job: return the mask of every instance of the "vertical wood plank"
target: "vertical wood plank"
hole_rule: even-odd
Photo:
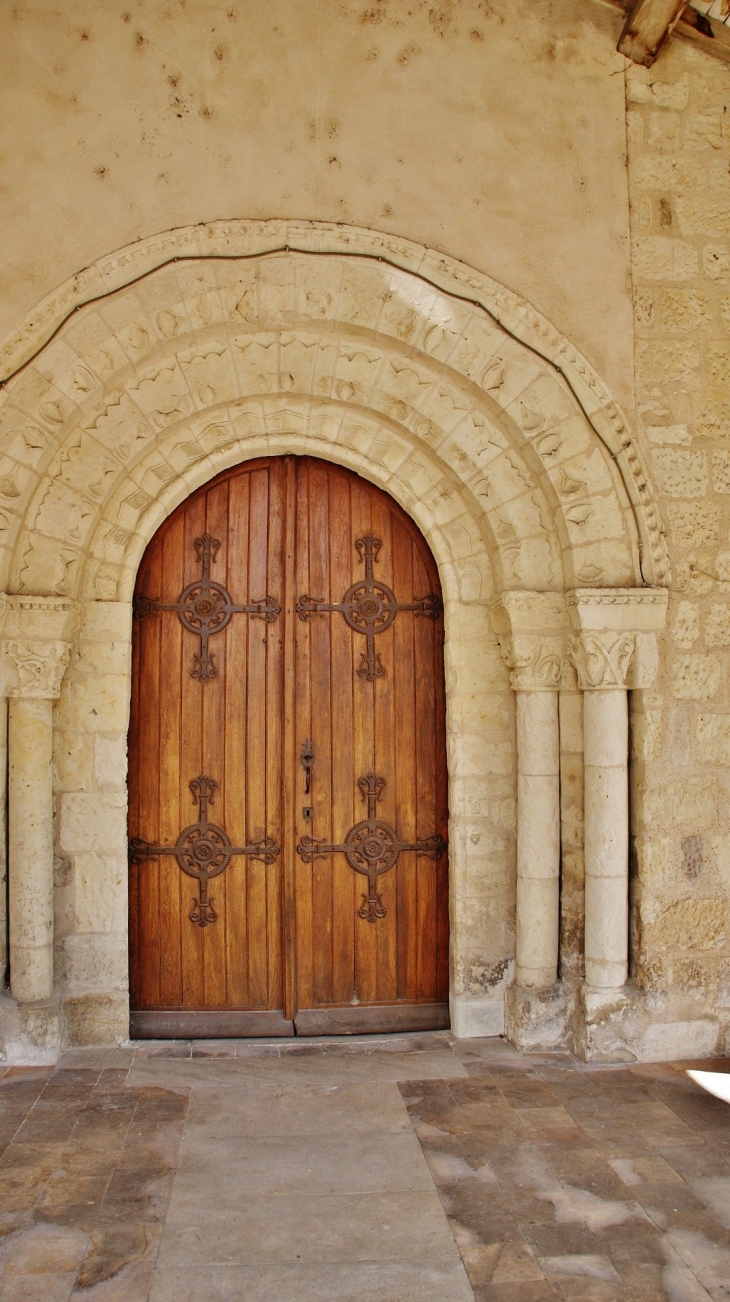
[[[245,845],[247,829],[246,804],[247,778],[247,709],[249,692],[247,615],[235,614],[224,632],[226,665],[224,735],[225,757],[225,828],[234,845]],[[228,979],[228,1002],[231,1007],[250,1007],[248,944],[247,887],[248,865],[244,857],[234,857],[226,871],[226,948]],[[228,483],[229,499],[227,572],[229,593],[236,604],[244,604],[249,598],[249,499],[251,475],[246,473],[233,476]]]
[[[128,736],[128,841],[141,834],[140,811],[140,677],[141,652],[140,641],[140,621],[134,621],[132,633],[130,722]],[[130,861],[128,867],[129,910],[128,915],[129,941],[129,979],[131,991],[138,991],[140,983],[139,960],[139,866]],[[139,574],[145,571],[144,561]]]
[[[397,707],[395,725],[395,754],[394,761],[397,785],[398,829],[403,840],[412,841],[416,834],[416,748],[414,634],[415,616],[406,612],[398,615],[393,627],[393,657],[392,661]],[[413,852],[405,852],[400,857],[396,870],[398,934],[397,943],[397,999],[414,998],[418,987],[415,958],[417,951],[417,860]],[[394,589],[400,600],[408,602],[414,599],[413,550],[411,537],[398,519],[393,521],[393,579]]]
[[[333,843],[341,843],[348,830],[359,817],[355,811],[356,778],[354,756],[353,679],[357,640],[342,615],[333,614],[331,621],[331,690],[332,694],[331,791],[331,833]],[[334,855],[331,860],[332,882],[332,952],[333,972],[332,1001],[335,1005],[351,1003],[355,994],[355,929],[359,895],[356,890],[362,880],[350,867],[343,855]],[[350,478],[332,469],[329,480],[330,582],[329,601],[339,603],[352,582],[352,559],[354,554],[350,504]]]
[[[248,637],[248,717],[246,759],[247,829],[250,840],[257,840],[266,835],[266,623],[258,617],[248,617],[245,624]],[[248,922],[248,971],[249,999],[253,1007],[266,1007],[268,992],[266,942],[267,866],[259,860],[249,859],[247,900]],[[266,597],[269,505],[269,470],[263,467],[251,472],[249,527],[249,600],[253,602]]]
[[[446,737],[446,690],[444,666],[444,615],[432,624],[432,670],[434,685],[435,744],[434,753],[436,808],[437,819],[434,830],[438,831],[447,845],[448,839],[448,779]],[[449,996],[449,859],[448,846],[436,866],[437,912],[437,944],[436,999],[445,1003]],[[428,553],[425,558],[429,579],[429,591],[441,592],[439,577],[434,558]]]
[[[396,762],[396,689],[398,669],[395,652],[395,630],[402,615],[397,615],[393,624],[375,637],[375,645],[384,673],[376,681],[373,693],[374,771],[386,779],[383,797],[376,810],[398,831],[402,838],[407,837],[407,821],[403,827],[402,785]],[[396,884],[400,868],[399,863],[378,878],[378,890],[386,914],[377,924],[368,924],[374,933],[376,973],[374,997],[379,1001],[393,1001],[397,995],[397,927],[398,921]],[[396,563],[394,552],[400,539],[394,535],[391,503],[384,494],[373,495],[372,510],[372,531],[382,543],[373,567],[375,580],[387,585],[400,600],[403,587],[396,583]]]
[[[433,661],[433,645],[434,627],[432,621],[424,617],[413,616],[415,657],[416,763],[417,835],[425,837],[438,829],[439,819],[436,803],[436,784],[435,711]],[[437,918],[438,903],[436,895],[437,865],[432,859],[420,855],[417,860],[417,942],[417,987],[413,994],[423,999],[434,999],[436,990]],[[428,591],[428,575],[419,550],[414,546],[414,582],[420,596]]]
[[[332,733],[333,711],[338,703],[331,698],[331,633],[333,620],[337,615],[315,615],[310,621],[309,691],[310,695],[310,736],[314,746],[315,758],[309,803],[313,808],[312,830],[315,836],[332,844]],[[311,936],[312,1006],[326,1006],[332,1002],[332,948],[333,900],[332,893],[333,855],[316,858],[311,867]],[[306,467],[309,487],[308,500],[309,592],[327,602],[331,600],[329,515],[330,468],[321,462],[308,459]]]
[[[282,761],[282,848],[284,983],[284,1017],[293,1019],[297,1005],[297,963],[299,956],[297,948],[296,876],[297,872],[296,837],[296,725],[295,694],[297,682],[295,639],[299,632],[295,610],[297,593],[296,578],[296,549],[298,533],[297,466],[294,458],[286,458],[285,505],[286,526],[285,539],[284,642],[283,669],[284,695],[284,738]]]
[[[215,658],[216,676],[205,685],[190,679],[193,690],[191,706],[200,716],[200,767],[192,777],[204,769],[218,784],[209,816],[211,822],[225,825],[227,784],[225,765],[226,695],[229,678],[225,636],[216,633],[210,639],[210,651]],[[229,923],[227,906],[230,882],[229,869],[210,882],[209,891],[214,900],[218,919],[216,923],[203,929],[189,923],[190,929],[201,932],[197,944],[202,944],[204,975],[204,1005],[213,1008],[225,1006],[227,1001],[226,939]],[[204,530],[221,543],[211,566],[211,578],[229,589],[228,481],[211,484],[204,496]],[[202,574],[202,567],[195,557],[197,574]],[[195,815],[199,817],[199,807],[195,807]]]
[[[134,633],[139,649],[139,673],[144,676],[145,693],[136,692],[139,709],[136,728],[137,748],[132,754],[132,762],[137,762],[138,820],[132,832],[153,843],[158,843],[160,828],[159,791],[160,717],[160,623],[151,619],[146,621],[135,621]],[[160,941],[158,925],[159,860],[155,859],[143,863],[134,869],[134,879],[138,889],[136,911],[138,930],[131,933],[131,942],[136,941],[136,951],[133,956],[132,970],[138,973],[140,1003],[147,1006],[154,1006],[159,999],[160,971]],[[160,594],[162,558],[159,552],[150,557],[142,577],[146,590]]]
[[[275,597],[283,610],[276,621],[266,625],[267,648],[266,677],[266,833],[282,848],[283,723],[283,633],[285,596],[286,502],[286,462],[281,458],[275,458],[270,464],[269,495],[270,507],[268,541],[268,572],[267,593]],[[280,1009],[284,1006],[283,937],[282,929],[283,885],[282,849],[279,856],[266,870],[266,934],[268,979],[267,994],[267,1008]]]
[[[303,835],[318,835],[314,819],[304,820],[301,810],[308,801],[311,805],[312,792],[306,793],[305,773],[300,761],[302,742],[312,737],[314,729],[311,698],[312,620],[302,621],[297,618],[294,630],[294,734],[291,741],[294,764],[291,776],[293,810],[297,845]],[[305,863],[297,854],[295,867],[297,1007],[313,1007],[313,878],[320,859],[311,864]],[[293,568],[295,591],[292,598],[293,610],[300,595],[320,595],[313,588],[310,566],[310,464],[308,459],[299,459],[296,466],[296,527],[295,540],[296,558]],[[319,774],[315,769],[311,780],[315,790],[319,781]]]
[[[351,779],[357,812],[355,822],[367,816],[367,807],[361,800],[357,783],[359,778],[375,770],[374,698],[379,682],[371,682],[357,671],[362,667],[365,648],[365,636],[353,633],[354,643],[352,690],[353,694],[353,749],[354,769]],[[355,915],[355,995],[359,1003],[372,1003],[377,997],[377,945],[376,926]],[[350,549],[351,561],[351,582],[362,579],[365,571],[354,545],[355,540],[373,532],[373,493],[370,486],[353,476],[350,486],[352,540]],[[355,887],[357,909],[368,898],[367,878],[358,873]]]
[[[182,633],[182,662],[180,674],[180,705],[176,721],[177,735],[178,801],[174,824],[165,840],[175,839],[182,828],[199,820],[199,806],[193,803],[189,782],[203,773],[221,782],[220,766],[214,749],[209,749],[204,733],[203,694],[220,681],[216,678],[205,685],[192,677],[193,656],[200,650],[198,637],[182,629],[177,616],[169,612],[159,617],[170,620]],[[182,953],[182,1002],[185,1007],[205,1008],[206,1002],[205,938],[202,929],[191,922],[189,915],[195,899],[199,899],[198,881],[181,872],[173,858],[166,860],[177,878],[180,904],[180,930]],[[182,514],[184,528],[182,584],[168,598],[175,601],[183,586],[200,579],[202,569],[193,543],[206,532],[206,494],[201,492],[186,500]],[[215,816],[217,800],[210,811],[211,821],[219,821]],[[218,905],[219,899],[214,886],[212,892]],[[175,743],[171,736],[168,744],[172,750]]]

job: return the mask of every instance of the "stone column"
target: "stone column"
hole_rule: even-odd
[[[556,984],[558,960],[560,851],[560,775],[558,693],[560,689],[564,628],[567,622],[562,594],[517,591],[502,593],[492,604],[492,619],[516,697],[517,727],[517,777],[516,986],[528,990],[544,990]]]
[[[19,1002],[47,1000],[53,993],[53,839],[51,763],[52,759],[52,700],[48,698],[11,698],[9,712],[9,856],[11,867],[9,883],[10,968],[12,993]]]
[[[558,699],[557,690],[522,690],[516,687],[518,795],[516,925],[516,983],[524,988],[545,989],[557,981],[559,920],[560,806]]]
[[[8,841],[10,973],[11,992],[20,1005],[50,1000],[53,990],[53,854],[52,733],[53,703],[60,693],[61,681],[70,656],[70,643],[63,637],[49,635],[68,632],[75,612],[75,604],[61,598],[36,598],[12,597],[6,614],[1,662],[6,695],[10,698],[8,720]]]
[[[663,627],[668,593],[662,589],[580,589],[567,594],[567,606],[576,634],[571,640],[570,652],[584,696],[585,852],[585,986],[597,992],[615,992],[625,985],[628,974],[628,862],[629,828],[628,765],[628,689],[651,685],[658,665],[655,630]]]

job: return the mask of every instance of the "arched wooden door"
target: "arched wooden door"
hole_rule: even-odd
[[[129,768],[131,1034],[135,1037],[314,1034],[448,1026],[448,888],[443,619],[437,567],[418,529],[390,497],[350,471],[315,459],[287,457],[250,461],[219,476],[185,501],[160,528],[146,550],[136,582]]]

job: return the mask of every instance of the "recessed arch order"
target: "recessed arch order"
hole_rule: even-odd
[[[141,551],[160,522],[191,490],[225,467],[266,451],[306,452],[348,465],[391,492],[419,524],[463,601],[488,599],[494,589],[564,590],[576,586],[634,586],[667,581],[666,549],[644,468],[625,418],[585,359],[525,301],[459,262],[406,241],[362,229],[316,223],[234,221],[181,229],[132,245],[81,273],[45,299],[0,353],[0,586],[12,593],[68,596],[84,600],[128,600]]]
[[[489,613],[493,594],[524,589],[537,612],[562,605],[539,594],[596,588],[595,601],[624,602],[669,578],[663,532],[639,451],[621,411],[585,359],[530,305],[476,271],[419,245],[367,230],[309,222],[251,222],[241,220],[184,228],[139,242],[81,272],[43,301],[0,350],[0,589],[7,618],[10,694],[60,698],[43,716],[55,742],[56,843],[70,870],[54,939],[66,1012],[76,1043],[128,1035],[126,746],[129,711],[131,598],[140,558],[159,525],[187,495],[227,468],[260,455],[301,454],[342,463],[390,493],[418,524],[439,565],[445,607],[452,1002],[460,1034],[492,1034],[504,1028],[504,993],[514,974],[516,895],[514,696]],[[22,846],[11,844],[11,965],[15,937],[39,928],[33,894],[24,895]],[[28,998],[46,998],[52,975],[53,879],[51,851],[43,868],[45,967]],[[42,823],[48,848],[54,836],[50,780]]]

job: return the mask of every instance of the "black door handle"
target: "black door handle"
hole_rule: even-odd
[[[311,789],[311,774],[314,761],[314,753],[312,740],[308,739],[303,742],[301,750],[301,762],[306,772],[305,794],[309,794]]]

